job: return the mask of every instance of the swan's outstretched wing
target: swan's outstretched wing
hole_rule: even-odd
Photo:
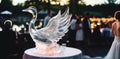
[[[69,9],[68,7],[67,11],[65,11],[61,16],[61,11],[59,11],[57,15],[50,19],[46,27],[42,28],[41,31],[45,33],[49,40],[55,40],[53,39],[57,40],[56,39],[58,40],[62,38],[68,30],[68,28],[70,25],[70,23],[72,15],[69,14]]]
[[[68,28],[70,25],[70,23],[72,15],[66,15],[68,16],[64,16],[63,19],[59,24],[58,31],[57,36],[58,34],[59,39],[61,39],[65,34],[66,33],[68,32]]]
[[[50,19],[47,25],[45,26],[48,27],[49,26],[56,21],[57,21],[57,19],[61,17],[61,11],[59,10],[58,14]]]

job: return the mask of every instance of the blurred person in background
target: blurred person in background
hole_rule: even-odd
[[[110,50],[109,50],[107,55],[106,55],[104,59],[120,59],[120,11],[116,11],[114,14],[114,16],[116,20],[112,25],[112,33],[114,37],[114,41],[112,43]]]
[[[69,44],[68,45],[72,47],[75,47],[75,43],[76,31],[76,24],[77,18],[76,20],[76,15],[73,15],[71,21],[71,23],[68,34],[69,38]]]
[[[101,45],[101,41],[102,41],[101,37],[100,26],[101,25],[95,25],[97,26],[93,29],[92,38],[93,36],[92,43],[94,45]]]
[[[111,44],[113,40],[112,31],[108,24],[105,24],[103,28],[103,30],[101,34],[103,34],[101,36],[103,37],[102,40],[103,38],[102,42],[103,40],[102,44],[105,45],[111,45]],[[105,42],[107,43],[104,43]]]
[[[83,31],[82,27],[83,27],[81,19],[81,17],[77,16],[78,20],[77,18],[76,25],[76,45],[78,48],[83,46]]]
[[[83,32],[84,44],[86,45],[90,45],[91,33],[91,26],[90,17],[90,13],[88,11],[84,17],[83,22]]]
[[[0,37],[1,39],[0,43],[1,47],[0,45],[1,49],[2,50],[0,50],[2,55],[1,55],[3,59],[11,59],[11,58],[15,59],[15,58],[17,54],[15,53],[17,53],[16,44],[16,32],[12,30],[12,21],[11,20],[7,20],[4,22],[3,29],[0,33]],[[1,59],[1,58],[0,57],[0,59]]]
[[[43,27],[45,27],[49,21],[52,15],[50,12],[49,14],[46,14],[48,15],[44,18],[43,23]]]

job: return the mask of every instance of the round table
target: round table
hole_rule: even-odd
[[[32,48],[25,50],[23,57],[23,59],[83,59],[82,56],[82,51],[78,49],[70,47],[64,47],[63,53],[59,55],[49,56],[41,55],[37,53],[33,52],[37,49],[33,48]]]

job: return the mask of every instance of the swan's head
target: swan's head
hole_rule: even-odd
[[[36,7],[32,6],[31,6],[26,9],[21,10],[24,12],[28,12],[32,14],[32,15],[36,15],[37,11]]]

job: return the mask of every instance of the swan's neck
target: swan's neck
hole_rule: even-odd
[[[29,33],[33,34],[36,30],[35,26],[35,22],[37,18],[37,14],[33,15],[33,16],[30,22],[29,27]]]

